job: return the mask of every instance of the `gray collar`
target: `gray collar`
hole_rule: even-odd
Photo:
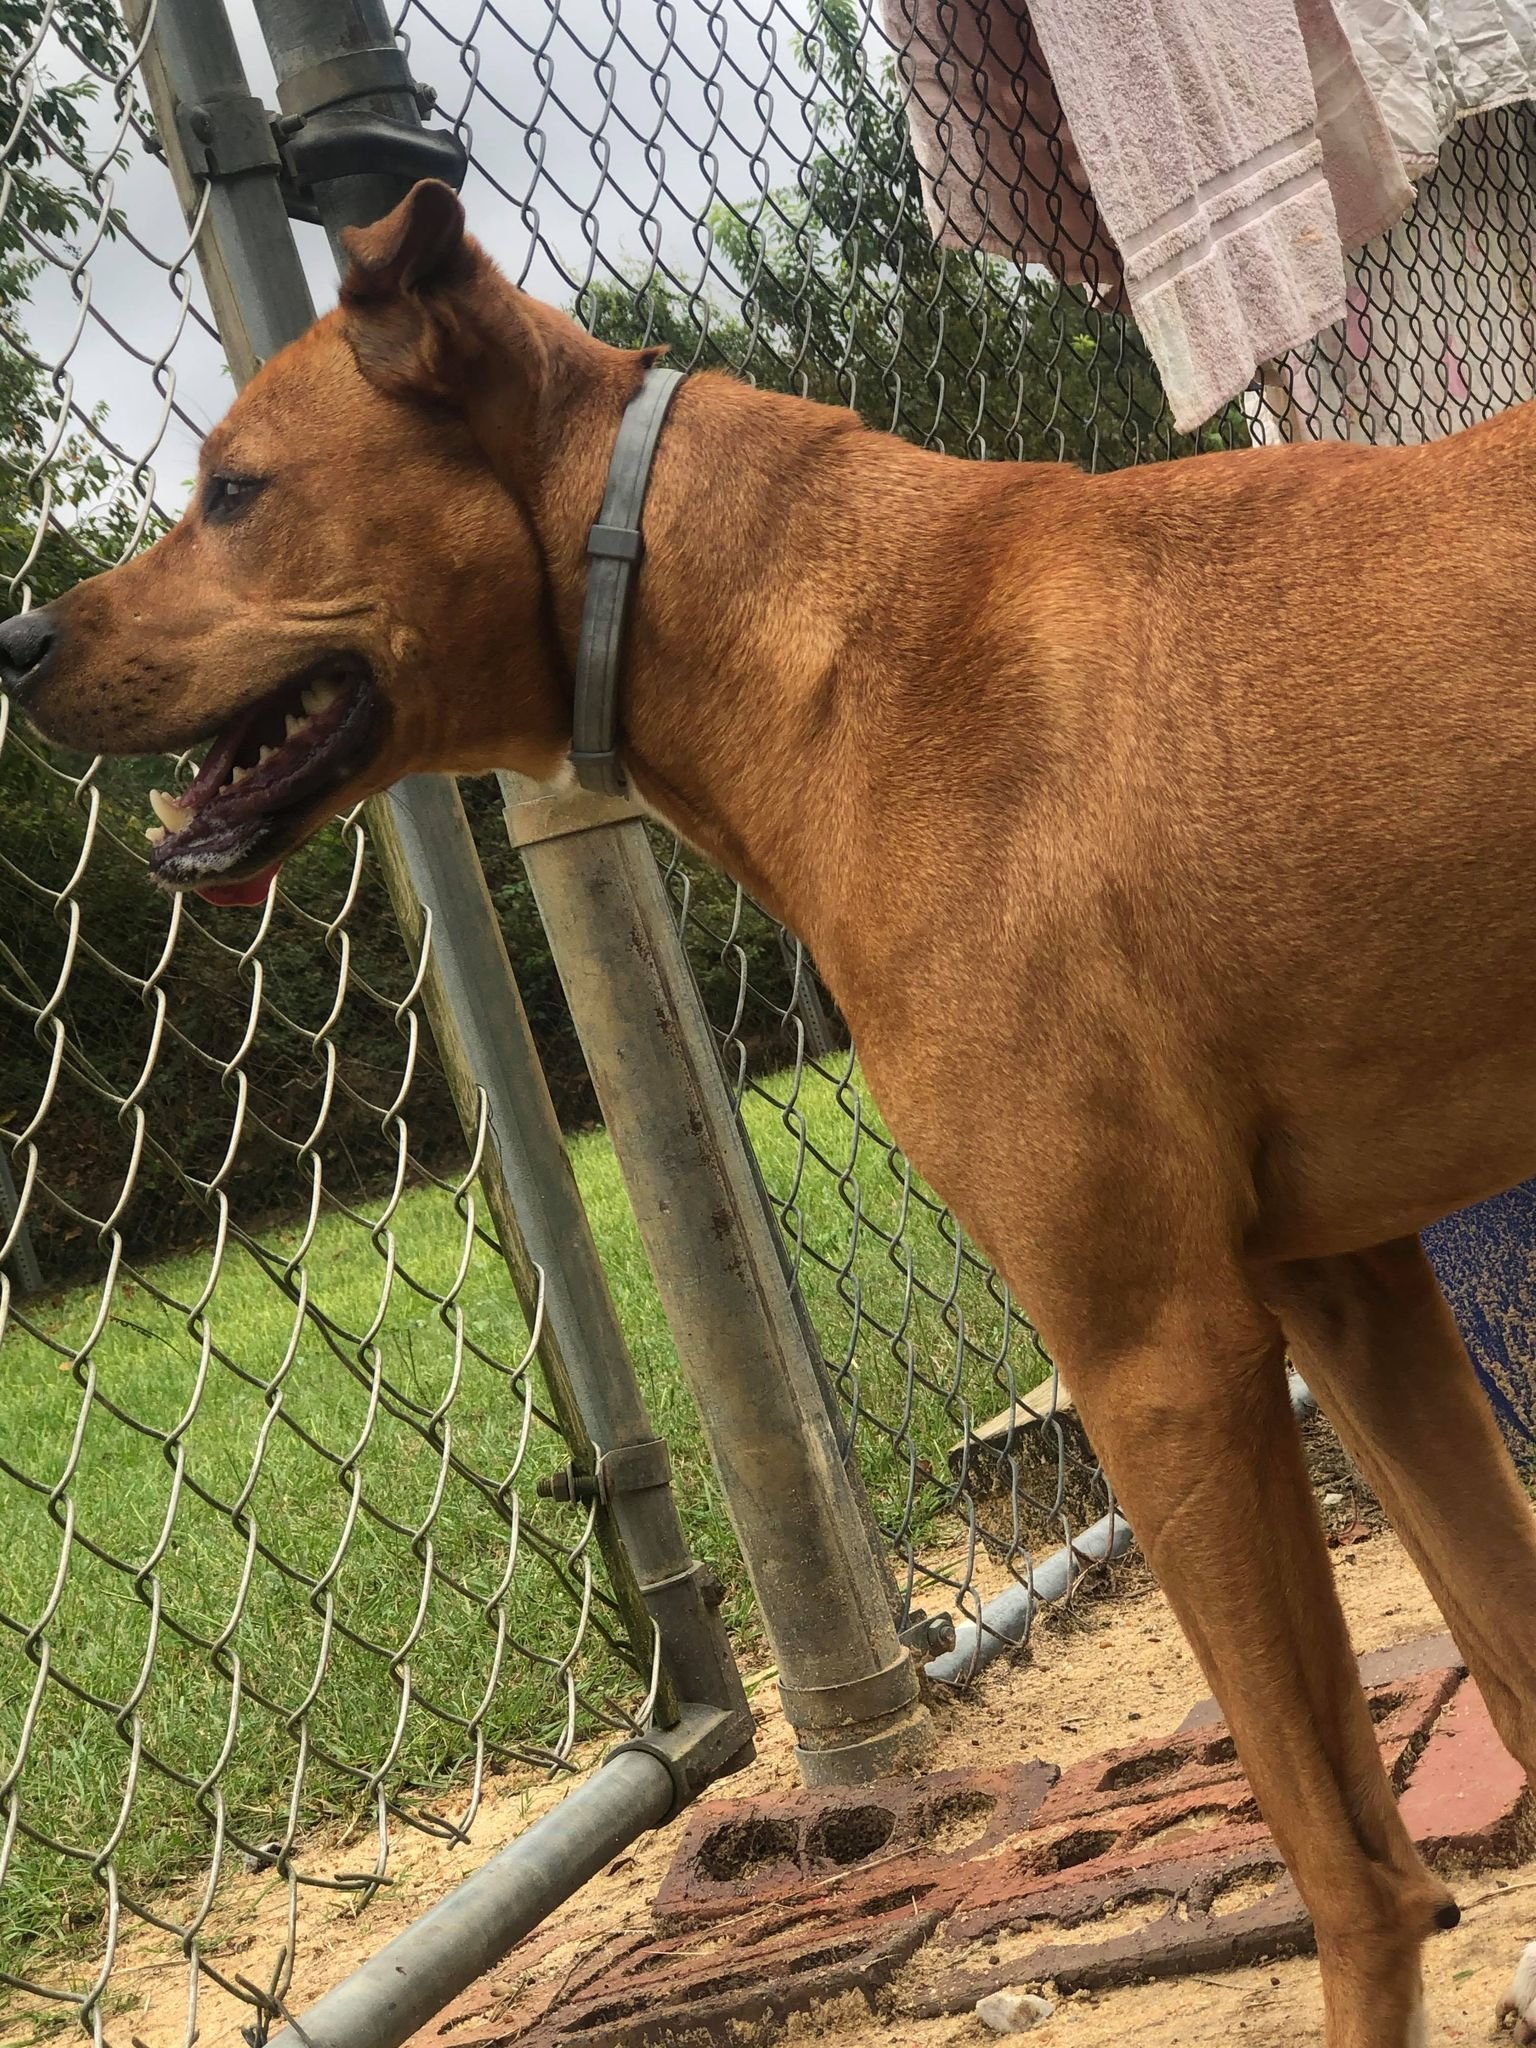
[[[651,367],[625,411],[613,449],[601,509],[587,539],[589,568],[575,673],[570,759],[580,786],[589,792],[613,796],[625,794],[625,781],[617,750],[620,685],[632,586],[644,551],[640,523],[654,454],[669,405],[684,377],[681,372],[658,365]]]

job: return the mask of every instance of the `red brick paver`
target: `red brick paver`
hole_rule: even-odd
[[[1400,1800],[1400,1811],[1427,1858],[1440,1865],[1468,1867],[1520,1860],[1531,1846],[1531,1804],[1525,1775],[1500,1742],[1477,1684],[1469,1678],[1463,1683],[1438,1720]]]
[[[1309,1948],[1312,1927],[1258,1814],[1224,1727],[1207,1704],[1172,1734],[1103,1754],[1063,1773],[1042,1763],[884,1783],[847,1796],[808,1791],[786,1797],[707,1803],[684,1821],[674,1862],[654,1905],[655,1934],[624,1932],[570,1964],[548,1936],[534,1937],[417,2038],[415,2048],[641,2048],[685,2038],[730,2040],[732,2026],[773,2020],[856,1987],[890,2013],[919,2017],[962,2010],[999,1985],[1052,1981],[1064,1992],[1251,1961]],[[1448,1639],[1440,1636],[1360,1660],[1381,1748],[1411,1831],[1431,1861],[1453,1869],[1515,1861],[1531,1846],[1531,1797]]]
[[[832,1800],[822,1791],[697,1808],[683,1821],[676,1856],[653,1905],[654,1918],[665,1928],[695,1925],[781,1900],[803,1905],[831,1892],[866,1903],[890,1886],[929,1882],[1029,1829],[1059,1773],[1054,1766],[1026,1763],[997,1770],[932,1773],[917,1781],[889,1780],[858,1796]]]

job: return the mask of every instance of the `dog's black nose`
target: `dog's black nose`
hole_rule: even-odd
[[[0,622],[0,688],[19,697],[39,680],[58,642],[58,628],[46,607]]]

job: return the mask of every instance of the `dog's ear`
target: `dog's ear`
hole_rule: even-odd
[[[365,228],[348,230],[342,238],[351,262],[341,288],[345,335],[364,375],[379,388],[395,396],[450,397],[462,375],[461,352],[467,337],[464,301],[488,261],[466,232],[464,210],[456,192],[436,179],[418,182],[391,214]]]
[[[452,271],[466,271],[465,214],[459,197],[447,184],[432,179],[419,181],[391,213],[367,227],[347,229],[341,238],[351,261],[343,287],[343,298],[355,305],[448,281]]]

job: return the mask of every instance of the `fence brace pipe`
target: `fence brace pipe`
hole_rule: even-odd
[[[950,1685],[963,1685],[998,1658],[1026,1643],[1036,1608],[1063,1599],[1090,1566],[1119,1559],[1131,1547],[1132,1531],[1124,1516],[1114,1509],[1032,1570],[1027,1583],[1015,1583],[982,1607],[978,1621],[963,1622],[956,1628],[954,1648],[924,1666],[929,1680]]]
[[[645,1832],[662,1824],[672,1809],[675,1788],[665,1763],[652,1754],[622,1750],[460,1885],[292,2022],[278,2041],[293,2048],[399,2048],[574,1892]]]
[[[697,1406],[779,1672],[780,1700],[796,1734],[799,1767],[807,1784],[851,1784],[916,1766],[932,1752],[933,1733],[914,1661],[895,1633],[886,1579],[834,1434],[819,1368],[790,1286],[780,1238],[731,1099],[710,1027],[679,938],[641,814],[618,799],[548,793],[521,776],[503,775],[510,833],[524,860],[687,1380]]]

